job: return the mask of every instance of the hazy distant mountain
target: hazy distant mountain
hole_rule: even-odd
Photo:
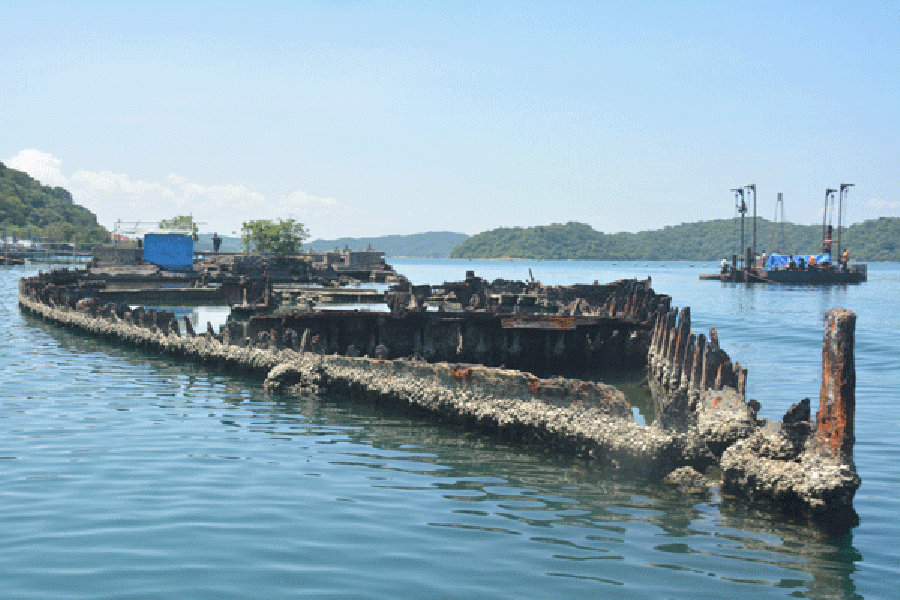
[[[343,249],[348,246],[351,250],[360,251],[370,247],[375,250],[384,251],[387,257],[436,258],[448,258],[453,249],[468,238],[466,234],[446,232],[427,232],[427,233],[360,238],[341,238],[330,240],[317,240],[305,243],[303,247],[304,251],[330,251],[336,248]],[[223,239],[220,252],[240,252],[244,250],[239,237],[219,236]],[[212,251],[212,234],[200,234],[195,246],[197,251]]]
[[[332,240],[315,240],[304,245],[304,250],[330,251],[336,248],[342,249],[348,246],[352,250],[361,251],[370,247],[375,250],[384,251],[387,257],[392,258],[402,257],[421,258],[448,258],[455,247],[464,242],[469,236],[461,233],[443,232],[429,232],[420,234],[402,235],[396,235],[362,238],[340,238]]]

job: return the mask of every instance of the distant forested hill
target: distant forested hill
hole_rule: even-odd
[[[451,258],[524,258],[547,259],[644,260],[718,260],[740,252],[740,221],[736,219],[722,219],[670,226],[660,230],[631,233],[603,234],[584,224],[574,222],[524,228],[501,228],[474,235],[453,250]],[[853,260],[886,261],[900,261],[900,218],[884,217],[846,227],[842,233],[842,245],[849,249]],[[773,239],[773,222],[757,218],[757,253],[779,251],[785,253],[813,253],[821,250],[822,226],[784,223],[782,244],[781,225],[776,225]],[[745,246],[752,246],[752,219],[745,219]]]
[[[375,250],[385,251],[387,257],[439,258],[447,258],[454,247],[466,240],[468,236],[464,234],[445,232],[431,232],[427,233],[363,238],[340,238],[332,240],[317,240],[305,243],[303,250],[330,251],[336,247],[342,249],[349,246],[351,250],[360,251],[367,249],[370,245]],[[231,237],[222,235],[221,252],[243,252],[244,248],[239,237]],[[212,242],[212,234],[199,234],[199,239],[195,246],[198,251],[211,251],[213,247]]]
[[[340,238],[333,240],[316,240],[305,244],[304,249],[322,251],[332,251],[335,247],[342,249],[348,246],[352,250],[362,251],[370,246],[375,250],[384,251],[387,257],[442,258],[448,258],[452,250],[468,238],[466,234],[447,232],[428,232],[419,234],[405,235],[394,235],[365,238]]]
[[[45,186],[24,172],[9,168],[0,162],[0,228],[5,229],[7,236],[22,238],[39,237],[45,241],[89,243],[109,241],[109,232],[98,224],[96,216],[84,207],[74,204],[70,192],[63,188]]]

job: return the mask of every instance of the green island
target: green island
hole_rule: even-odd
[[[476,259],[514,258],[552,260],[674,260],[717,261],[737,253],[740,246],[740,224],[738,219],[721,219],[669,226],[659,230],[608,234],[597,231],[588,225],[575,222],[523,228],[499,228],[472,236],[453,250],[451,258]],[[854,260],[900,262],[900,217],[883,217],[851,225],[842,231],[842,246],[849,249]],[[757,253],[815,254],[821,250],[822,225],[777,224],[773,239],[773,222],[757,217]],[[752,246],[752,218],[745,221],[745,246]]]
[[[445,258],[449,257],[454,248],[469,238],[466,234],[449,232],[427,232],[418,234],[355,238],[344,237],[331,240],[318,240],[308,243],[309,248],[318,251],[329,251],[335,248],[342,249],[346,246],[355,251],[362,251],[370,247],[377,250],[384,251],[386,255],[395,258]]]

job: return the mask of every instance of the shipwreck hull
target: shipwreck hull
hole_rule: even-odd
[[[646,363],[646,351],[651,327],[649,323],[614,317],[580,316],[569,317],[537,316],[520,317],[486,312],[420,312],[395,315],[362,311],[326,310],[250,317],[245,334],[253,341],[266,334],[281,339],[286,331],[307,332],[316,339],[325,354],[353,354],[375,356],[377,349],[381,348],[380,356],[387,359],[414,357],[430,362],[462,362],[527,371],[544,376],[555,375],[570,376],[611,369],[641,369]]]
[[[465,317],[443,313],[398,311],[391,315],[350,311],[325,316],[314,312],[271,315],[251,320],[250,333],[232,321],[220,332],[196,333],[185,317],[183,334],[173,313],[113,304],[103,306],[86,290],[64,284],[65,276],[45,275],[20,281],[19,306],[42,319],[113,341],[263,378],[272,393],[300,394],[334,392],[404,406],[480,429],[489,429],[633,475],[658,479],[701,479],[710,466],[719,468],[716,484],[725,494],[772,503],[788,511],[829,519],[853,516],[852,501],[860,482],[852,457],[855,376],[853,353],[855,314],[838,308],[827,316],[823,346],[823,383],[818,415],[811,416],[808,400],[800,401],[778,422],[757,419],[759,403],[745,400],[747,371],[721,350],[714,328],[707,336],[692,332],[689,309],[669,309],[669,297],[653,295],[648,282],[620,281],[593,314],[542,317],[474,312]],[[636,424],[626,397],[614,387],[575,378],[540,376],[540,370],[499,368],[491,364],[544,362],[549,374],[578,363],[577,351],[597,362],[592,337],[608,355],[646,365],[657,416],[648,426]],[[616,345],[627,336],[630,358]]]

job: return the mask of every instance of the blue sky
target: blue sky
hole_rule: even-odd
[[[163,2],[134,7],[120,2],[17,2],[4,1],[0,42],[0,160],[51,185],[64,185],[110,229],[117,219],[151,221],[191,212],[206,231],[230,234],[251,218],[294,218],[308,225],[314,238],[400,234],[445,230],[472,234],[497,227],[580,221],[606,232],[643,230],[735,215],[731,188],[756,183],[759,215],[772,219],[777,192],[784,192],[786,220],[820,224],[825,188],[854,182],[845,219],[855,221],[900,213],[900,0],[869,2],[446,2]]]

